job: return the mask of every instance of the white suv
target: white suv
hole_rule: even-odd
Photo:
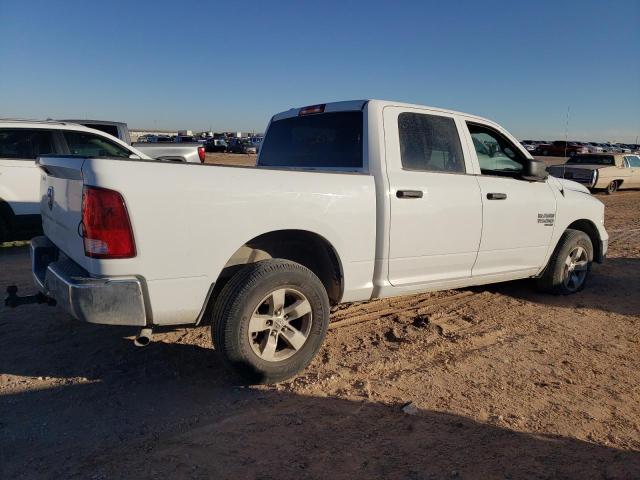
[[[35,160],[40,155],[57,154],[119,158],[149,159],[149,157],[135,148],[108,134],[77,124],[59,121],[49,121],[17,120],[0,120],[0,242],[15,238],[17,233],[32,233],[41,230],[39,173]]]

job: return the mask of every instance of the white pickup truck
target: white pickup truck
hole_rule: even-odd
[[[213,341],[222,358],[251,382],[276,382],[293,376],[309,363],[320,347],[328,327],[330,305],[363,300],[534,277],[542,290],[566,295],[583,289],[593,261],[603,262],[609,239],[604,227],[604,206],[580,184],[547,176],[545,165],[533,159],[517,140],[497,124],[476,116],[440,109],[386,101],[364,100],[314,105],[277,114],[271,120],[259,155],[257,168],[166,163],[114,158],[41,156],[41,207],[45,236],[32,240],[33,277],[39,290],[38,301],[57,302],[79,320],[95,323],[141,326],[144,340],[153,326],[212,324]],[[13,290],[6,301],[10,306],[30,301]]]

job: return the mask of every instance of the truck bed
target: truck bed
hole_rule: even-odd
[[[143,278],[155,324],[176,324],[193,323],[203,307],[208,292],[227,262],[243,244],[260,235],[279,230],[300,230],[315,233],[327,240],[339,255],[344,276],[344,300],[365,299],[371,294],[375,253],[376,219],[374,178],[367,174],[355,174],[171,163],[166,162],[65,157],[43,157],[40,161],[42,168],[49,171],[41,185],[44,230],[47,237],[74,261],[93,276],[124,277],[135,275]],[[124,198],[133,229],[137,253],[132,259],[102,260],[84,256],[81,237],[76,233],[81,217],[82,184],[117,190]],[[51,211],[45,203],[49,187],[55,188],[55,201]]]

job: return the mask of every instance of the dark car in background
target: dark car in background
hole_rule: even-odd
[[[206,152],[226,152],[228,147],[227,142],[222,138],[214,138],[206,140],[205,147]]]
[[[243,138],[234,138],[229,141],[227,148],[227,152],[235,153],[256,154],[258,149],[253,145],[249,139]]]
[[[564,141],[553,141],[551,144],[538,146],[534,153],[537,155],[564,157],[571,157],[578,154],[586,154],[590,152],[587,147],[578,142]]]

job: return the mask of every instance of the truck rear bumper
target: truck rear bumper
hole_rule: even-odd
[[[85,270],[59,251],[57,247],[44,236],[40,236],[31,240],[31,255],[33,279],[40,291],[48,297],[56,300],[57,304],[61,306],[77,319],[86,322],[100,324],[138,326],[145,326],[147,322],[142,282],[135,278],[120,279],[91,277]]]

